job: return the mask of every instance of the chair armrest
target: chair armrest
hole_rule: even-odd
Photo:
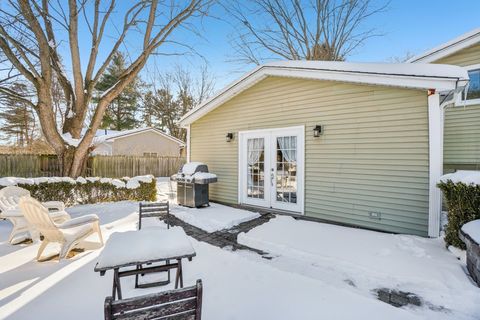
[[[14,208],[16,209],[11,209],[4,211],[1,212],[0,215],[1,218],[6,218],[4,219],[13,218],[23,217],[23,213],[21,212],[20,208]]]
[[[42,202],[42,205],[48,209],[50,210],[55,209],[53,210],[63,211],[65,210],[65,206],[63,202],[59,201],[49,201],[45,202]]]
[[[71,228],[91,223],[96,222],[99,220],[98,216],[94,214],[88,214],[90,215],[85,215],[80,217],[74,218],[67,221],[58,225],[57,224],[58,228],[63,229]]]

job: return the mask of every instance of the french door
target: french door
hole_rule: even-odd
[[[239,132],[239,167],[239,198],[241,203],[296,212],[303,213],[304,150],[304,127],[286,128]]]

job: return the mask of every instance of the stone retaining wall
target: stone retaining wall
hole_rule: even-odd
[[[466,244],[467,262],[467,268],[473,280],[480,286],[480,245],[473,240],[471,236],[460,230],[459,235],[460,239]]]

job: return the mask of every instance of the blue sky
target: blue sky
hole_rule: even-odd
[[[403,56],[408,52],[417,54],[449,40],[480,26],[480,0],[392,0],[387,10],[378,14],[368,21],[368,26],[376,27],[384,36],[370,38],[366,43],[347,58],[348,61],[369,62],[387,62],[393,57]],[[230,61],[234,52],[228,41],[229,37],[234,31],[228,23],[215,19],[206,19],[204,27],[207,40],[198,40],[195,47],[209,61],[210,69],[216,76],[216,87],[219,89],[253,67],[239,64]],[[174,63],[186,64],[188,66],[194,66],[201,61],[194,57],[184,57],[170,58],[154,57],[148,69],[152,69],[152,63],[161,69],[167,68]],[[218,7],[211,15],[222,16],[222,11]],[[377,0],[380,5],[384,1]]]

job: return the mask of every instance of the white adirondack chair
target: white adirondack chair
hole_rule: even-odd
[[[15,186],[9,186],[0,190],[0,218],[8,219],[12,223],[13,227],[9,237],[8,242],[12,244],[16,244],[30,238],[34,241],[38,240],[33,237],[37,234],[27,222],[18,205],[21,197],[26,196],[30,196],[30,192],[28,190]],[[57,223],[61,223],[71,218],[65,210],[64,203],[59,201],[51,201],[49,202],[43,202],[42,205],[47,208],[52,219]]]
[[[100,228],[98,215],[92,214],[86,215],[68,220],[60,224],[55,223],[52,219],[47,209],[38,201],[30,197],[21,197],[19,205],[28,223],[35,227],[44,237],[37,254],[37,261],[40,261],[41,254],[49,243],[56,242],[61,244],[61,249],[59,255],[60,259],[64,259],[71,250],[80,244],[82,240],[95,233],[98,233],[99,241],[103,247],[103,239]]]

